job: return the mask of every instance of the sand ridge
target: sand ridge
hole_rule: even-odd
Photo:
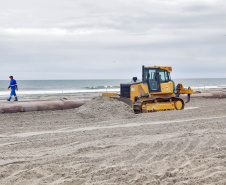
[[[123,102],[107,98],[98,98],[77,109],[54,111],[17,113],[0,115],[0,184],[55,184],[70,185],[77,184],[226,184],[226,99],[206,99],[200,98],[192,99],[190,103],[185,105],[186,110],[178,111],[169,111],[135,115]]]

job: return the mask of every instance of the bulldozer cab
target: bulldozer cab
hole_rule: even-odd
[[[142,77],[143,83],[144,83],[148,84],[149,92],[161,92],[160,84],[163,83],[169,82],[171,80],[170,77],[170,72],[166,69],[168,68],[163,69],[160,67],[144,67],[143,65],[142,72]]]

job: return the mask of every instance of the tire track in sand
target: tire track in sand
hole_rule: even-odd
[[[89,131],[101,129],[107,129],[122,128],[133,127],[137,127],[145,125],[165,124],[174,123],[188,122],[195,121],[206,120],[210,120],[226,118],[226,116],[218,116],[214,117],[208,117],[196,118],[180,120],[161,121],[156,122],[138,123],[131,123],[120,125],[122,124],[115,124],[111,126],[107,126],[89,127],[78,128],[74,129],[66,130],[59,129],[61,130],[49,131],[31,132],[20,133],[8,135],[4,135],[4,137],[27,137],[39,135],[46,134],[66,133],[75,132],[85,131]]]

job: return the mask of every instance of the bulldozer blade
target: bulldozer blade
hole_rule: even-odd
[[[132,108],[133,106],[132,100],[128,99],[129,98],[119,97],[111,97],[113,98],[123,102],[127,104]]]

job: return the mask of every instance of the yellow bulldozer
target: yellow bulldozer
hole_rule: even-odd
[[[149,67],[142,66],[142,81],[137,81],[137,77],[133,77],[133,82],[120,84],[120,94],[116,93],[103,93],[102,96],[113,97],[125,102],[131,106],[135,113],[143,113],[160,111],[171,110],[180,110],[184,109],[184,103],[183,99],[178,96],[181,94],[187,94],[187,102],[191,101],[190,100],[190,95],[193,94],[193,91],[189,86],[186,90],[181,83],[176,86],[173,80],[171,80],[170,73],[172,71],[172,67],[155,66]]]

